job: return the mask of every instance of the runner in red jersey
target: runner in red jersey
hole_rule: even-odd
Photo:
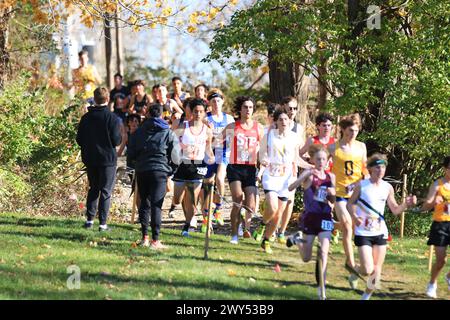
[[[246,96],[241,96],[236,99],[235,104],[235,111],[239,116],[239,120],[226,126],[222,133],[222,140],[228,139],[231,143],[231,148],[230,163],[227,167],[227,177],[230,185],[232,200],[234,204],[231,213],[231,229],[232,238],[230,242],[233,244],[238,244],[238,228],[240,216],[240,210],[242,206],[246,209],[244,238],[251,238],[250,227],[251,216],[255,209],[255,200],[257,191],[256,182],[256,167],[260,142],[263,136],[264,131],[263,126],[256,121],[252,119],[255,104],[253,98]]]

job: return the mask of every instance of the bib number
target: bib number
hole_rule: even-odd
[[[380,231],[381,227],[381,226],[380,222],[381,218],[373,216],[370,216],[366,218],[365,224],[365,228],[366,230],[371,232],[376,231]]]
[[[269,169],[269,175],[273,177],[280,177],[285,175],[286,171],[286,166],[284,165],[280,165],[270,164]]]
[[[318,201],[319,202],[327,203],[327,188],[324,186],[320,186],[322,187],[317,188],[315,193],[314,196],[314,200]]]
[[[333,222],[328,220],[322,220],[321,225],[321,229],[325,231],[332,231],[334,227]]]
[[[205,176],[207,173],[207,167],[197,167],[197,174],[200,175]]]

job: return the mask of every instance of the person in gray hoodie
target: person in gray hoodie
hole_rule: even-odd
[[[137,131],[130,136],[128,147],[128,162],[134,162],[139,194],[141,199],[141,203],[139,209],[139,219],[141,224],[142,238],[140,245],[146,247],[150,246],[155,249],[162,249],[166,247],[159,240],[161,221],[161,210],[166,192],[166,185],[168,176],[170,176],[174,170],[174,166],[179,163],[179,146],[177,137],[170,129],[168,123],[162,118],[163,108],[162,104],[155,103],[150,106],[148,117]],[[150,241],[148,234],[149,218],[151,222],[152,241]]]

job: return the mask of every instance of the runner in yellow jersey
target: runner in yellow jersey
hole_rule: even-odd
[[[447,248],[450,243],[450,156],[446,156],[443,162],[443,166],[445,171],[444,177],[437,180],[430,186],[426,200],[422,206],[422,210],[429,210],[434,208],[433,219],[429,236],[428,245],[435,245],[435,250],[436,260],[432,268],[431,273],[430,281],[427,288],[426,295],[432,298],[437,298],[437,279],[440,272],[443,268],[445,266],[447,254]],[[450,270],[445,276],[448,287],[449,292],[450,290]]]
[[[342,138],[328,147],[333,160],[333,165],[332,172],[336,177],[336,205],[335,205],[337,217],[341,225],[343,234],[343,244],[346,257],[345,267],[353,273],[356,268],[352,243],[353,228],[352,219],[346,207],[348,199],[352,196],[353,189],[357,182],[364,178],[367,173],[365,166],[367,159],[367,152],[365,143],[355,140],[359,132],[361,122],[358,114],[354,114],[343,118],[339,123]],[[352,275],[349,279],[352,288],[356,288],[356,282],[357,278]]]

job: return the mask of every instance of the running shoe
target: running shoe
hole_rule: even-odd
[[[88,229],[94,228],[93,227],[94,223],[90,221],[91,222],[86,221],[83,226],[83,228]]]
[[[260,225],[253,233],[253,237],[256,241],[260,242],[262,239],[264,235],[265,229],[266,228],[264,224],[260,224]]]
[[[100,225],[98,230],[100,231],[98,232],[109,232],[113,230],[109,227],[110,226],[105,225]]]
[[[274,242],[275,244],[275,242],[277,238],[278,237],[274,234],[273,233],[269,239],[269,242],[273,244]]]
[[[167,249],[167,246],[163,245],[159,240],[152,240],[150,244],[150,246],[152,249],[159,250]]]
[[[238,243],[238,236],[232,236],[231,240],[230,241],[231,244],[233,244],[237,245]]]
[[[437,298],[437,283],[431,284],[433,283],[429,283],[427,287],[426,294],[429,297],[435,299]]]
[[[189,235],[189,231],[183,230],[181,234],[182,236],[187,238],[191,238],[190,233]]]
[[[214,213],[214,219],[213,221],[219,225],[222,226],[224,225],[224,220],[221,214],[220,210],[216,210]]]
[[[243,233],[243,238],[251,238],[252,236],[250,232],[250,231],[245,229]]]
[[[287,244],[287,240],[284,233],[280,233],[278,236],[278,243],[283,244],[281,245],[285,245]]]
[[[141,241],[138,242],[138,246],[143,247],[149,247],[150,245],[149,237],[148,236],[144,236],[141,240]]]
[[[175,214],[174,212],[176,208],[176,206],[172,205],[170,209],[169,208],[168,216],[170,219],[174,218]]]
[[[303,235],[301,231],[298,231],[298,232],[288,237],[286,241],[286,246],[288,247],[292,247],[292,246],[297,244],[301,242],[304,242],[303,237]]]
[[[326,298],[325,289],[322,295],[322,289],[319,285],[318,290],[318,296],[319,300],[326,300]]]
[[[372,293],[368,293],[364,292],[361,298],[361,300],[370,300],[370,299],[372,295]]]
[[[336,229],[332,232],[331,243],[337,245],[339,242],[339,230]]]
[[[352,272],[349,276],[348,280],[350,287],[354,290],[356,290],[358,285],[358,281],[359,277],[353,273]]]
[[[270,254],[274,253],[273,252],[273,251],[271,247],[270,242],[267,240],[263,240],[261,244],[261,248],[263,249],[265,253]]]

